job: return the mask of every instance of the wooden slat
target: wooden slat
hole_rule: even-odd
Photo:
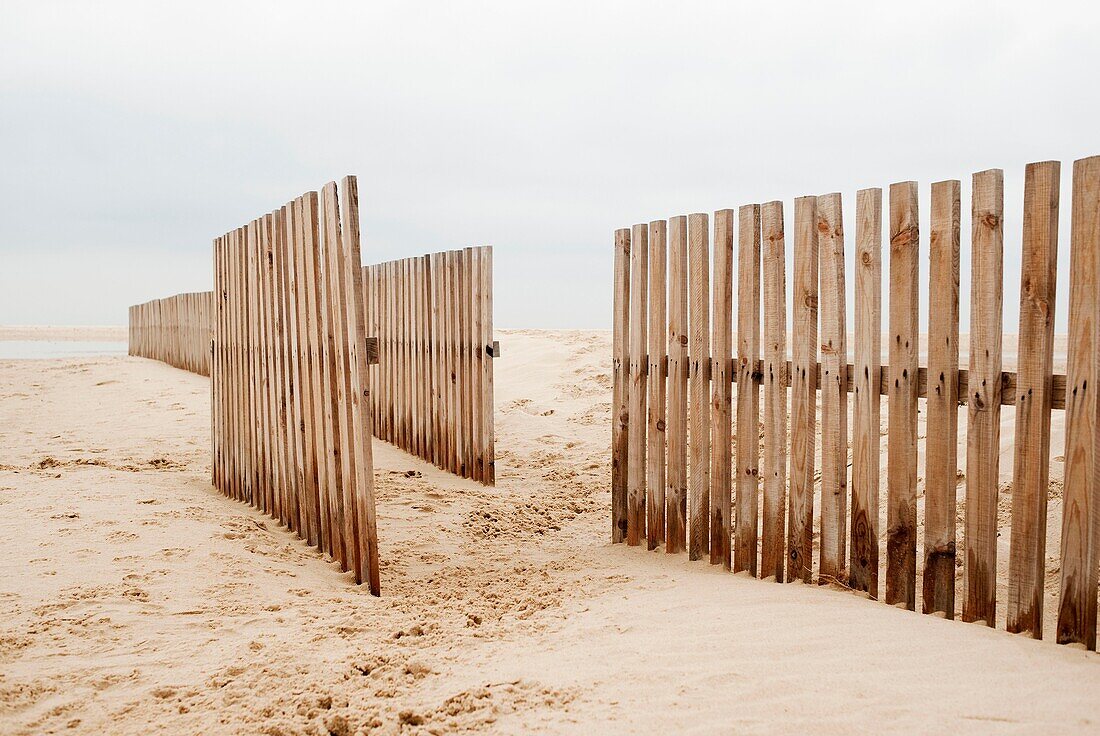
[[[785,578],[785,526],[784,513],[786,502],[787,456],[788,380],[786,314],[785,237],[782,202],[772,201],[761,207],[763,299],[764,307],[762,376],[764,383],[763,515],[761,534],[761,577],[783,582]]]
[[[495,421],[494,360],[486,358],[483,363],[481,392],[483,432],[482,463],[484,467],[484,481],[487,485],[494,486],[496,477],[495,458]],[[481,340],[483,349],[490,345],[495,346],[494,336],[493,291],[493,250],[491,246],[483,246],[480,264],[482,328]],[[499,356],[499,349],[493,351],[493,357]]]
[[[848,464],[846,367],[847,363],[844,248],[841,195],[835,193],[817,197],[817,218],[820,264],[821,334],[821,431],[822,439],[820,555],[819,576],[821,581],[844,581],[846,577]]]
[[[629,409],[627,488],[627,544],[633,546],[639,544],[645,533],[646,457],[646,369],[647,333],[648,227],[638,223],[632,228],[630,259],[631,270],[630,315],[630,351],[628,395]]]
[[[931,204],[929,272],[928,374],[933,377],[927,393],[925,500],[923,590],[923,613],[941,613],[947,618],[954,618],[955,607],[957,486],[957,458],[960,252],[960,183],[956,180],[933,183],[931,190]]]
[[[1100,156],[1075,161],[1073,175],[1067,384],[1069,388],[1065,424],[1065,469],[1061,539],[1061,574],[1057,629],[1057,642],[1083,645],[1090,650],[1096,650],[1098,561],[1100,557],[1100,419],[1099,365],[1100,335]]]
[[[612,318],[613,333],[612,362],[612,543],[626,540],[626,487],[629,428],[629,404],[627,400],[629,380],[630,352],[630,228],[615,230],[615,294]]]
[[[969,622],[980,621],[991,627],[995,625],[996,604],[997,527],[1000,439],[1003,248],[1003,173],[999,170],[988,170],[974,175],[972,202],[972,266],[967,439],[965,540],[964,576],[966,585],[963,620]]]
[[[734,374],[732,360],[732,339],[734,211],[729,208],[715,212],[714,219],[711,367],[711,401],[710,528],[710,564],[722,564],[726,570],[731,568],[732,422],[732,382]]]
[[[875,600],[879,595],[880,436],[881,310],[882,260],[881,188],[858,190],[856,200],[855,304],[855,364],[848,374],[854,384],[852,446],[852,492],[849,585],[853,590],[865,592]]]
[[[366,580],[373,595],[380,596],[380,580],[375,508],[373,462],[371,445],[367,367],[363,324],[364,304],[360,276],[361,251],[359,225],[357,181],[353,175],[342,178],[339,194],[340,215],[339,219],[345,284],[347,290],[348,349],[353,438],[351,449],[355,470],[355,499],[362,566],[356,576],[357,580]]]
[[[917,185],[914,181],[891,184],[889,227],[890,240],[889,389],[889,407],[887,477],[887,565],[884,601],[915,611],[916,544],[917,524],[916,468],[917,462],[917,378],[919,314],[919,242]]]
[[[689,301],[690,309],[689,340],[690,372],[689,381],[689,476],[688,480],[689,520],[688,542],[689,559],[698,560],[709,553],[710,451],[710,391],[709,370],[711,358],[709,340],[710,332],[709,231],[708,217],[704,212],[688,216]]]
[[[292,202],[294,228],[290,244],[293,271],[298,330],[297,338],[298,350],[299,389],[302,417],[302,422],[299,430],[302,437],[303,461],[303,493],[305,500],[307,523],[306,543],[320,548],[322,535],[317,455],[319,419],[317,413],[313,374],[315,362],[315,330],[311,330],[311,283],[304,246],[306,224],[303,212],[303,201],[301,196]]]
[[[734,572],[747,571],[754,577],[758,574],[757,558],[759,513],[759,451],[760,443],[759,388],[762,375],[755,369],[760,358],[761,242],[761,209],[758,204],[740,206],[738,215],[737,359],[735,372],[738,385],[736,417],[736,542],[733,566]]]
[[[812,541],[816,420],[819,264],[816,219],[816,197],[808,196],[795,199],[794,225],[795,229],[794,239],[793,326],[792,358],[790,371],[791,391],[791,436],[787,582],[810,582],[812,577]]]
[[[683,216],[670,217],[668,229],[668,320],[667,437],[666,509],[666,553],[680,553],[686,548],[687,509],[687,427],[689,356],[688,347],[688,281],[687,218]]]
[[[650,222],[648,238],[648,306],[649,310],[648,333],[648,375],[647,460],[646,533],[648,550],[654,550],[665,539],[666,429],[666,386],[662,368],[666,336],[666,321],[667,225],[664,220]]]
[[[1054,161],[1028,164],[1025,171],[1019,342],[1017,357],[1017,391],[1008,595],[1007,630],[1013,633],[1028,633],[1034,638],[1042,638],[1043,606],[1046,556],[1047,502],[1050,454],[1050,431],[1053,378],[1053,356],[1056,289],[1060,164]]]

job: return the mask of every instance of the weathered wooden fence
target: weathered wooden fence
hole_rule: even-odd
[[[210,375],[210,344],[214,310],[212,291],[181,294],[129,307],[129,354],[158,360],[179,368],[203,375]]]
[[[377,337],[379,364],[371,374],[371,392],[375,435],[448,471],[492,486],[495,482],[493,404],[493,359],[500,352],[493,340],[492,301],[492,247],[479,247],[436,253],[363,267],[368,333]]]
[[[960,181],[943,181],[931,185],[926,366],[918,365],[921,242],[918,229],[918,187],[914,181],[890,185],[888,208],[888,365],[881,365],[882,190],[857,191],[854,251],[854,363],[850,363],[845,296],[846,257],[840,193],[794,200],[794,255],[789,336],[783,202],[744,206],[715,212],[712,233],[706,213],[643,224],[615,233],[612,478],[612,541],[659,547],[775,581],[814,579],[815,485],[820,499],[817,581],[840,583],[877,599],[880,594],[880,396],[888,396],[884,601],[915,610],[918,574],[922,577],[922,611],[955,617],[958,405],[967,405],[961,618],[996,625],[999,429],[1001,404],[1015,406],[1015,437],[1008,572],[1007,630],[1042,638],[1051,410],[1065,408],[1064,488],[1056,640],[1096,648],[1100,516],[1100,156],[1073,164],[1067,376],[1052,374],[1060,163],[1030,163],[1025,174],[1018,371],[1002,371],[1003,183],[1000,169],[974,174],[972,196],[969,367],[959,369]],[[918,399],[924,399],[926,418],[922,555],[918,556]],[[814,466],[819,433],[821,462]]]
[[[215,316],[212,367],[213,482],[224,494],[256,506],[335,559],[376,595],[380,589],[371,440],[367,357],[356,179],[349,176],[316,192],[310,192],[214,241]]]

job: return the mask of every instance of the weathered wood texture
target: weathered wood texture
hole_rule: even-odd
[[[689,451],[688,501],[689,519],[688,542],[689,559],[696,560],[709,554],[710,474],[710,340],[709,217],[704,213],[696,213],[688,216],[689,307],[690,311],[689,340],[690,375],[689,380]]]
[[[710,542],[710,564],[720,564],[727,569],[731,567],[732,421],[732,319],[733,299],[732,278],[733,267],[734,211],[727,209],[717,211],[714,216],[712,311],[711,401]]]
[[[815,197],[801,197],[795,200],[794,219],[794,271],[792,316],[793,326],[790,378],[791,391],[790,490],[789,496],[787,581],[810,583],[812,576],[812,549],[818,371],[819,252]]]
[[[740,207],[738,214],[737,354],[735,376],[737,383],[736,416],[736,521],[734,571],[747,571],[755,578],[758,573],[758,562],[760,419],[759,395],[762,376],[756,367],[760,359],[761,245],[761,207],[754,204]]]
[[[632,228],[630,258],[630,292],[628,398],[628,432],[633,441],[629,443],[627,463],[627,545],[637,546],[645,536],[646,485],[646,423],[647,335],[648,227],[644,224],[636,224]]]
[[[683,216],[670,218],[668,228],[668,356],[667,409],[666,538],[666,553],[681,553],[686,547],[688,485],[687,456],[688,438],[687,431],[689,356],[689,335],[687,219]]]
[[[960,251],[960,182],[953,180],[933,184],[931,192],[929,267],[928,374],[932,378],[927,393],[927,426],[936,430],[927,432],[925,482],[924,558],[922,592],[924,613],[942,613],[948,618],[954,618],[955,605],[956,547],[956,498],[958,479],[957,441],[958,405]]]
[[[648,373],[651,378],[648,382],[647,455],[646,535],[648,549],[653,550],[664,541],[665,525],[666,445],[666,383],[661,374],[666,335],[667,222],[661,220],[650,222],[648,240],[649,251],[648,260],[649,289],[648,296],[649,317],[648,332]]]
[[[816,224],[820,261],[821,334],[820,338],[821,360],[821,508],[819,580],[824,581],[844,581],[846,576],[848,472],[847,415],[847,359],[845,288],[845,257],[841,194],[829,194],[817,197]]]
[[[890,265],[889,355],[890,375],[887,478],[887,561],[885,602],[915,610],[917,510],[916,474],[917,466],[917,400],[919,273],[918,196],[916,182],[891,184],[889,209]]]
[[[999,169],[974,174],[972,191],[971,294],[966,476],[965,550],[964,569],[965,593],[963,620],[969,622],[980,621],[991,627],[995,625],[996,605],[997,525],[1000,436],[1003,263],[1003,174]]]
[[[495,455],[493,426],[492,247],[484,246],[438,253],[364,266],[360,271],[366,295],[364,337],[376,336],[378,369],[370,373],[370,401],[375,436],[453,473],[490,485],[495,485]]]
[[[849,585],[854,590],[867,593],[871,598],[879,598],[880,434],[881,310],[882,251],[881,188],[859,190],[856,197],[855,286],[855,341],[853,381],[852,480]]]
[[[1007,623],[1007,630],[1013,633],[1028,633],[1034,638],[1042,638],[1043,604],[1046,556],[1047,502],[1050,455],[1050,432],[1053,378],[1053,363],[1060,167],[1058,161],[1028,164],[1025,170],[1019,341],[1017,357],[1017,380]]]
[[[1057,624],[1057,642],[1079,644],[1096,650],[1097,610],[1097,578],[1100,555],[1100,386],[1100,206],[1100,156],[1075,161],[1072,196],[1066,424],[1065,471],[1061,541],[1061,574]]]
[[[612,542],[617,543],[625,542],[627,531],[627,475],[629,424],[628,386],[629,379],[630,230],[625,228],[616,231],[614,245],[613,349],[612,368],[612,484]]]
[[[788,384],[786,298],[785,238],[782,203],[775,201],[763,205],[761,209],[763,292],[764,309],[762,374],[765,388],[765,415],[763,473],[763,516],[761,532],[761,553],[760,574],[765,578],[773,577],[777,583],[785,580],[785,553],[786,545],[785,524],[787,469]]]

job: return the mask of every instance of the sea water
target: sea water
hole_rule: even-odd
[[[127,341],[88,341],[66,340],[0,340],[0,360],[21,359],[40,359],[122,355],[127,354]]]

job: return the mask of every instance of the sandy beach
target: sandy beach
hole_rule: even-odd
[[[263,733],[267,734],[444,733],[1095,733],[1100,726],[1100,661],[1097,654],[888,607],[840,589],[766,583],[666,554],[610,545],[610,332],[504,330],[496,369],[497,489],[461,480],[384,443],[374,442],[383,596],[378,600],[269,518],[216,492],[210,485],[208,379],[131,356],[0,362],[0,732],[14,734]],[[1002,482],[1011,481],[1012,411],[1007,406],[1002,421]],[[1048,544],[1048,631],[1057,587],[1057,539]],[[1058,529],[1060,469],[1052,471],[1051,530]],[[1061,455],[1062,434],[1057,424],[1051,455]],[[1007,556],[1007,527],[999,543]]]

